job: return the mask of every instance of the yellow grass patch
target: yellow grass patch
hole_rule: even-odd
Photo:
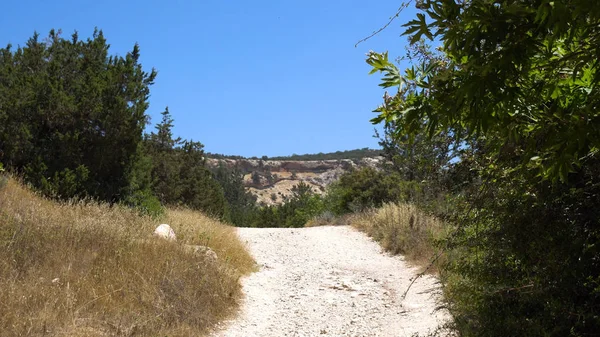
[[[0,183],[0,331],[5,335],[96,336],[133,336],[137,335],[194,336],[205,334],[212,325],[235,311],[240,293],[239,277],[254,268],[254,262],[236,236],[234,228],[226,226],[199,213],[186,210],[170,210],[160,222],[150,218],[138,216],[134,211],[121,207],[82,201],[59,203],[40,197],[11,178]],[[178,242],[169,242],[152,237],[153,230],[161,222],[169,223],[177,232]],[[183,244],[206,244],[218,254],[217,262],[190,253],[183,248]]]
[[[367,234],[380,243],[382,247],[392,253],[404,255],[408,261],[421,266],[427,266],[431,260],[437,253],[435,242],[447,235],[448,227],[443,222],[418,210],[414,205],[406,204],[385,204],[383,207],[363,212],[352,216],[349,221],[351,225]],[[436,271],[435,265],[430,271]]]

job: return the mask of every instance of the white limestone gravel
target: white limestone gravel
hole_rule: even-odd
[[[245,336],[413,336],[416,332],[424,336],[449,319],[447,311],[439,308],[441,295],[438,281],[432,276],[419,277],[404,300],[402,295],[419,270],[404,263],[403,257],[393,256],[383,252],[379,245],[362,233],[349,226],[321,227],[293,229],[270,229],[238,228],[238,234],[246,244],[259,265],[259,271],[241,280],[245,297],[239,314],[236,318],[217,327],[213,335],[226,337]]]

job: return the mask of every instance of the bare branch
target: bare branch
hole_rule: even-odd
[[[389,22],[382,27],[376,31],[375,31],[370,35],[360,40],[355,44],[355,48],[361,43],[366,41],[378,34],[387,28],[395,19],[399,17],[400,14],[403,10],[405,8],[413,1],[411,0],[407,1],[409,2],[403,2],[396,12],[394,16],[390,17]]]

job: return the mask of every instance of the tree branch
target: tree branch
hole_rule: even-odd
[[[355,44],[355,48],[361,43],[366,41],[378,34],[384,30],[397,18],[398,18],[403,9],[407,7],[413,1],[411,0],[407,1],[409,2],[403,2],[396,12],[394,16],[390,17],[389,22],[376,31],[375,31],[370,35],[360,40]]]

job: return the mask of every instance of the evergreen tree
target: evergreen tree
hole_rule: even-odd
[[[132,165],[147,117],[145,113],[148,106],[149,88],[153,83],[157,73],[153,70],[147,74],[139,63],[139,48],[136,44],[125,57],[108,56],[109,47],[101,31],[95,30],[92,38],[82,41],[75,32],[70,39],[61,38],[60,32],[52,30],[45,42],[41,42],[37,33],[27,41],[25,46],[14,51],[9,46],[0,52],[0,152],[7,167],[13,171],[23,174],[26,180],[47,193],[67,198],[75,196],[89,196],[109,201],[116,201],[123,198],[122,191],[128,186],[127,171]]]
[[[256,197],[244,188],[244,174],[239,169],[235,168],[229,169],[222,165],[220,165],[213,173],[215,178],[219,183],[224,191],[224,195],[229,207],[230,221],[237,226],[250,226],[254,220],[256,208]]]
[[[149,154],[153,161],[152,176],[154,194],[158,197],[162,204],[177,204],[181,197],[181,190],[182,186],[179,174],[182,157],[176,153],[176,147],[181,145],[181,138],[174,139],[172,130],[173,126],[173,119],[167,107],[161,114],[162,116],[161,122],[155,126],[156,133],[152,133],[146,137],[147,149]]]
[[[219,184],[213,177],[211,173],[205,166],[205,161],[203,155],[203,146],[201,143],[192,141],[185,141],[182,148],[178,150],[178,154],[181,158],[181,163],[179,175],[181,190],[181,195],[180,202],[185,205],[195,209],[199,209],[211,215],[228,221],[229,214],[227,204],[222,187]]]
[[[162,205],[180,205],[203,211],[213,216],[228,220],[228,209],[223,190],[205,166],[203,146],[200,142],[188,141],[183,141],[178,137],[173,136],[174,119],[167,108],[161,113],[162,117],[161,122],[156,125],[156,131],[146,136],[145,143],[146,155],[152,160],[151,177],[153,194],[157,196]]]

